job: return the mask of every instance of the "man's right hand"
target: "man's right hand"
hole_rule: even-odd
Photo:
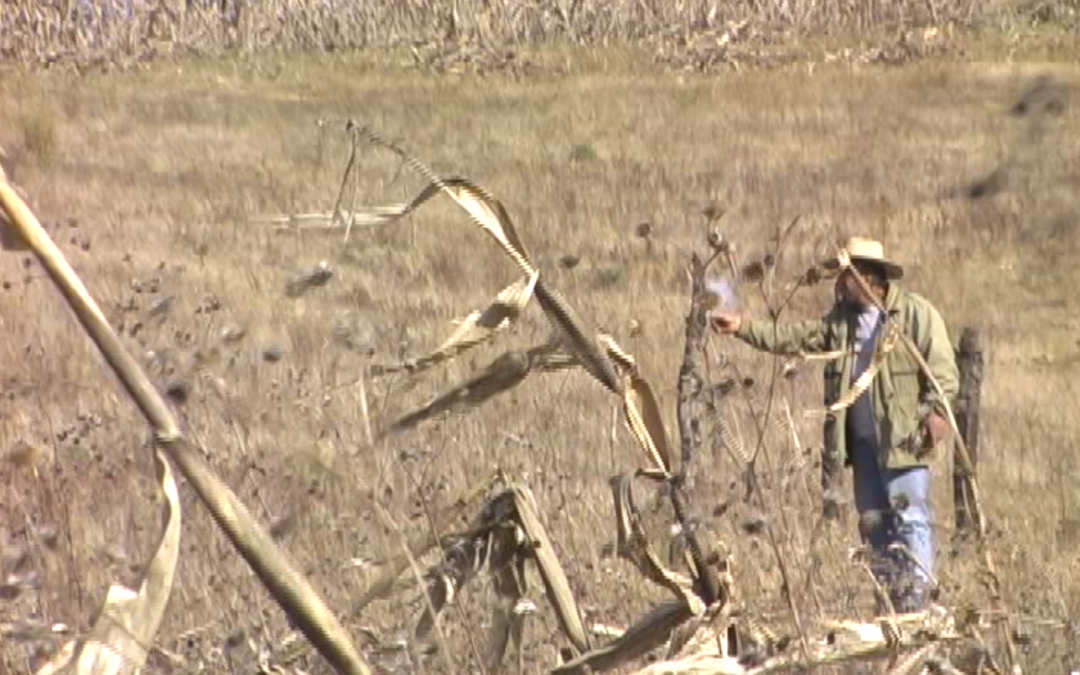
[[[742,315],[735,312],[714,312],[709,315],[709,324],[714,331],[720,334],[730,335],[736,333],[742,325]]]

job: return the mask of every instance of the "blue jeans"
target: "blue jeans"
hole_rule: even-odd
[[[917,612],[926,608],[934,566],[934,540],[932,527],[931,476],[928,467],[917,467],[895,470],[879,466],[876,444],[872,442],[853,442],[850,454],[853,471],[855,505],[860,517],[860,530],[864,543],[869,543],[874,553],[873,571],[879,583],[888,591],[895,610],[899,612]],[[893,544],[898,544],[908,550],[888,550]]]

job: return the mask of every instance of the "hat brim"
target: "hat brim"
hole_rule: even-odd
[[[885,273],[888,279],[899,279],[903,277],[904,271],[901,266],[886,260],[875,258],[867,258],[859,256],[851,256],[852,262],[862,261],[875,264],[881,268]],[[824,268],[831,271],[837,271],[840,267],[839,258],[831,258],[821,263]]]

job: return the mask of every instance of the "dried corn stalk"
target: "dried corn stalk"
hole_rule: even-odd
[[[681,600],[670,600],[657,605],[622,634],[606,643],[549,671],[551,675],[583,675],[613,670],[641,657],[666,643],[675,629],[693,618],[693,612]]]
[[[548,285],[532,263],[512,221],[502,204],[484,189],[463,178],[443,179],[422,162],[408,154],[396,144],[386,141],[366,126],[356,126],[350,122],[349,130],[372,143],[390,149],[429,182],[403,211],[403,215],[411,212],[440,191],[446,193],[490,236],[529,278],[536,300],[560,335],[560,344],[604,387],[622,398],[627,422],[635,438],[653,464],[671,475],[671,454],[655,397],[648,382],[638,374],[633,358],[606,336],[590,339],[584,324],[559,292]],[[521,353],[509,352],[489,365],[481,374],[392,425],[392,431],[407,428],[432,416],[456,408],[476,405],[520,383],[534,367]]]
[[[418,640],[426,638],[445,609],[453,603],[463,589],[479,574],[486,571],[491,575],[499,599],[495,608],[492,635],[488,652],[488,668],[500,668],[511,636],[519,646],[523,622],[522,601],[528,591],[528,581],[525,572],[528,561],[535,564],[542,580],[546,594],[556,611],[562,629],[578,653],[586,651],[591,646],[566,576],[552,548],[550,540],[537,514],[532,492],[524,486],[513,485],[489,498],[478,516],[465,532],[444,537],[442,561],[427,571],[429,608],[423,611],[414,632]]]
[[[513,487],[516,512],[523,531],[531,545],[531,553],[539,571],[549,598],[555,606],[563,631],[579,651],[585,651],[591,646],[564,571],[555,554],[549,538],[539,518],[534,496],[526,486],[517,485]]]
[[[562,347],[568,353],[558,356],[558,367],[580,365],[605,388],[621,398],[627,425],[652,466],[665,481],[674,481],[671,452],[657,401],[649,383],[639,372],[633,358],[607,335],[593,337],[569,304],[555,289],[551,288],[533,264],[505,208],[484,189],[463,178],[442,179],[423,163],[366,127],[355,126],[350,122],[353,139],[360,137],[394,152],[429,183],[402,213],[409,213],[440,191],[450,196],[502,249],[530,279],[537,302],[558,333],[557,341],[541,349]],[[478,375],[392,424],[390,432],[409,428],[436,415],[477,405],[519,384],[533,370],[542,369],[530,353],[510,352],[499,357]],[[699,613],[708,604],[726,599],[713,573],[704,564],[704,556],[692,535],[687,534],[696,578],[695,583],[668,571],[631,530],[634,545],[644,553],[639,562],[650,577],[683,595],[685,602]],[[673,487],[670,493],[677,516],[685,531],[686,510],[678,489]]]
[[[890,674],[905,675],[920,672],[919,668],[926,665],[936,650],[967,638],[956,630],[950,615],[943,610],[926,614],[902,615],[897,619],[902,630],[899,644],[884,634],[880,626],[847,621],[822,623],[815,638],[810,641],[808,662],[796,654],[773,655],[762,659],[750,660],[737,655],[728,654],[724,640],[696,639],[672,658],[659,661],[637,671],[634,675],[688,675],[692,674],[727,675],[761,675],[812,670],[817,667],[891,657],[898,662]]]
[[[632,492],[632,482],[637,478],[645,478],[658,482],[664,482],[668,477],[660,468],[641,470],[613,478],[611,482],[616,518],[617,554],[635,565],[646,578],[671,592],[676,598],[659,604],[626,632],[605,644],[583,654],[552,670],[553,674],[565,675],[607,671],[618,668],[671,641],[686,643],[705,625],[725,624],[728,610],[726,600],[706,607],[699,595],[699,580],[673,571],[662,562],[646,539]],[[731,589],[725,588],[723,598],[729,597]]]
[[[184,476],[213,518],[277,602],[338,672],[353,675],[367,675],[371,670],[336,617],[275,543],[266,530],[253,519],[243,504],[191,447],[182,433],[177,419],[145,372],[128,352],[81,280],[21,197],[9,183],[0,168],[0,207],[21,239],[33,252],[71,308],[76,317],[154,430],[156,446]]]
[[[611,392],[621,393],[622,384],[609,358],[589,336],[584,324],[557,290],[551,287],[535,268],[504,206],[483,188],[463,178],[442,178],[421,161],[409,155],[396,144],[386,141],[369,128],[350,125],[350,130],[372,143],[386,148],[398,155],[429,183],[409,204],[402,215],[410,213],[437,193],[444,192],[501,246],[503,251],[527,277],[536,276],[534,292],[537,301],[553,326],[560,331],[564,345],[576,356],[587,371]]]
[[[433,525],[417,533],[404,542],[405,551],[388,557],[381,566],[383,571],[349,607],[346,616],[357,617],[374,601],[385,597],[393,591],[399,579],[409,565],[409,560],[424,556],[433,548],[448,541],[448,537],[437,538],[436,532],[445,532],[501,480],[501,472],[495,472],[477,483],[441,512],[433,514]],[[295,648],[289,650],[287,654],[279,654],[275,664],[284,667],[291,666],[309,653],[312,646],[307,642],[297,640]],[[291,633],[286,639],[300,638],[296,633]]]
[[[443,537],[441,561],[426,572],[429,582],[427,590],[430,606],[424,610],[414,630],[414,636],[421,641],[426,639],[444,610],[454,603],[461,590],[478,575],[486,571],[494,575],[508,568],[515,568],[522,559],[523,537],[513,518],[513,495],[509,492],[503,492],[487,502],[476,520],[465,533]]]
[[[660,482],[664,479],[660,471],[645,469],[613,479],[619,554],[639,567],[645,576],[677,596],[658,604],[639,621],[604,644],[590,649],[565,577],[537,518],[531,493],[523,486],[513,486],[494,495],[466,532],[444,538],[447,562],[429,570],[429,593],[436,616],[425,613],[416,631],[419,638],[428,634],[435,620],[480,571],[490,573],[498,595],[486,665],[493,672],[501,668],[510,639],[519,640],[523,617],[519,607],[528,590],[525,565],[531,559],[544,577],[547,594],[559,613],[563,629],[578,649],[578,656],[548,671],[554,675],[595,673],[617,669],[667,644],[667,658],[637,672],[642,674],[679,673],[754,675],[799,671],[808,667],[884,658],[893,659],[895,675],[909,675],[932,661],[936,650],[969,638],[946,610],[937,607],[925,614],[899,615],[886,626],[880,622],[824,621],[818,626],[809,646],[809,664],[798,654],[787,652],[770,630],[748,620],[747,631],[770,649],[735,654],[730,641],[734,606],[729,603],[704,607],[693,591],[693,580],[667,568],[651,549],[640,526],[630,484],[638,477]]]
[[[670,591],[684,603],[694,616],[703,614],[706,609],[695,589],[695,580],[668,569],[654,551],[648,541],[642,528],[639,513],[633,498],[632,483],[635,478],[645,477],[661,481],[665,476],[657,472],[639,470],[616,478],[613,484],[619,549],[619,555],[633,563],[646,578]]]
[[[384,206],[370,207],[349,212],[332,212],[258,215],[249,219],[250,222],[270,225],[279,230],[293,229],[302,230],[312,229],[325,230],[333,230],[349,227],[375,227],[391,223],[406,211],[408,204],[392,204]]]

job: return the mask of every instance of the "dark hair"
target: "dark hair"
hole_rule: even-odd
[[[888,287],[888,275],[884,267],[876,262],[863,260],[853,260],[852,264],[860,274],[867,278],[868,283],[883,288]]]

